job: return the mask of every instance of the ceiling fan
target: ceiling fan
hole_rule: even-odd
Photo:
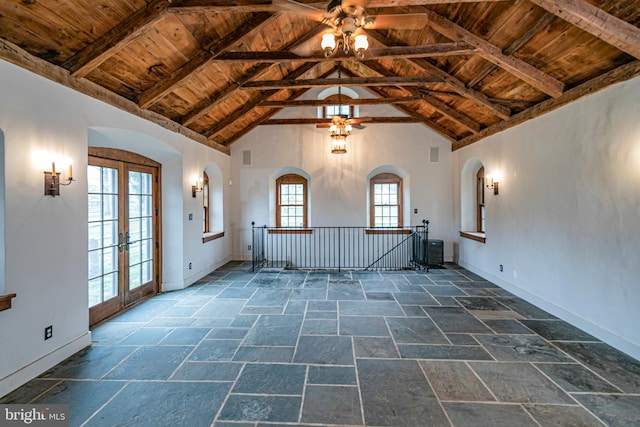
[[[325,56],[330,56],[334,54],[341,48],[346,54],[353,50],[358,59],[363,59],[368,43],[366,36],[362,30],[369,29],[421,29],[427,24],[427,14],[372,15],[368,15],[366,10],[367,0],[329,0],[326,12],[309,5],[293,0],[274,0],[272,4],[282,10],[299,14],[333,28],[333,33],[327,33],[323,35],[321,46],[325,52]]]
[[[350,108],[349,104],[343,105],[342,100],[342,86],[338,84],[338,95],[337,104],[338,114],[333,114],[330,123],[320,123],[315,126],[318,128],[329,128],[332,138],[336,135],[343,135],[344,137],[349,136],[353,128],[363,129],[366,127],[360,124],[368,119],[360,118],[354,118],[349,114],[345,114],[341,111],[343,106]],[[341,79],[341,66],[338,64],[338,78]]]

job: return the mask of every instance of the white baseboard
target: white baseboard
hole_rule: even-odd
[[[617,349],[640,361],[640,345],[634,343],[614,332],[610,330],[592,322],[588,319],[567,310],[539,297],[516,285],[490,273],[467,263],[463,260],[459,260],[458,264],[468,270],[486,279],[530,303],[565,321],[574,326],[590,334]]]
[[[69,342],[50,353],[42,357],[0,380],[0,396],[4,396],[58,364],[79,351],[91,345],[91,331],[87,332]]]
[[[227,256],[227,257],[208,266],[203,269],[194,272],[182,281],[168,282],[163,282],[161,288],[163,293],[164,292],[179,290],[184,289],[188,287],[203,277],[221,267],[234,259],[232,256]]]

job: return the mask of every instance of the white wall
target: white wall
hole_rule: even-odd
[[[230,259],[231,238],[227,237],[202,244],[202,202],[191,197],[191,176],[200,174],[208,163],[216,163],[226,180],[229,176],[230,157],[156,125],[28,72],[0,60],[0,129],[4,136],[4,168],[1,173],[5,178],[4,206],[5,214],[5,293],[17,293],[12,309],[0,312],[0,395],[3,395],[89,344],[87,296],[87,189],[86,174],[88,145],[103,145],[135,151],[162,163],[163,253],[163,290],[182,288]],[[43,161],[52,157],[73,159],[75,182],[62,188],[60,197],[43,196]],[[46,325],[53,325],[53,338],[44,342],[43,335]],[[224,194],[225,206],[229,209],[229,194]],[[188,221],[188,213],[194,213],[194,221]]]
[[[503,172],[499,196],[487,191],[486,202],[487,208],[486,245],[459,237],[458,259],[460,264],[497,283],[635,357],[640,359],[640,249],[640,79],[635,79],[598,93],[453,153],[453,172],[456,227],[460,227],[460,174],[467,161],[475,157],[483,163],[487,174]],[[501,263],[505,271],[498,271]]]
[[[314,126],[261,126],[232,145],[231,155],[234,195],[233,203],[234,256],[240,259],[250,259],[250,253],[247,249],[251,242],[251,222],[255,221],[257,225],[275,225],[274,192],[274,181],[287,167],[299,168],[309,175],[310,214],[308,226],[368,226],[367,209],[368,176],[374,169],[387,165],[395,166],[408,174],[404,181],[405,194],[409,196],[406,201],[405,225],[420,225],[423,219],[431,220],[430,237],[445,240],[445,260],[451,260],[455,228],[452,216],[451,151],[449,142],[422,125],[378,125],[372,124],[363,129],[355,129],[348,138],[346,155],[330,154],[330,142],[327,129],[318,129]],[[439,163],[429,163],[429,147],[439,147],[440,159]],[[247,150],[251,151],[252,165],[243,167],[243,153]]]
[[[0,295],[5,295],[5,241],[4,202],[5,187],[4,180],[4,166],[5,162],[4,155],[4,134],[0,128],[0,168],[2,168],[0,175]]]

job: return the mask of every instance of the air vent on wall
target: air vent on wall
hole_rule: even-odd
[[[249,150],[245,150],[241,153],[243,153],[243,165],[246,166],[250,166],[251,164],[251,151]]]
[[[430,162],[433,163],[438,163],[439,161],[439,147],[430,147]]]

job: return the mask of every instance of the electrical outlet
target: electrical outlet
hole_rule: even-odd
[[[501,264],[500,263],[499,268],[500,272],[503,272],[503,265]]]
[[[52,338],[52,333],[53,335],[52,329],[52,325],[48,326],[47,326],[44,331],[44,339],[47,340],[51,338]]]
[[[252,246],[250,245],[248,245],[248,251],[251,251],[252,250]]]
[[[194,214],[190,213],[188,215],[188,220],[191,221],[193,220],[193,215]]]
[[[188,266],[189,270],[193,269],[192,268],[192,263],[190,262]]]

